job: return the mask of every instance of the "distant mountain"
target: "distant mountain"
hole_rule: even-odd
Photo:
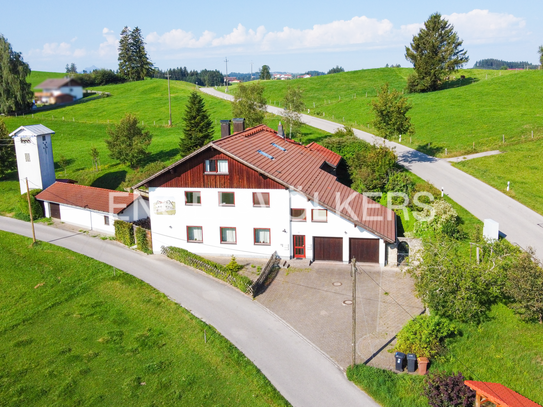
[[[99,69],[99,68],[93,65],[91,67],[83,68],[85,69],[81,72],[88,73],[90,73],[94,71],[95,70]]]

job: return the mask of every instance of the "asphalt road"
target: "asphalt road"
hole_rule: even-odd
[[[350,406],[379,407],[377,403],[346,379],[344,374],[330,359],[277,316],[255,301],[229,286],[160,255],[149,256],[129,249],[115,242],[105,241],[82,234],[36,224],[36,238],[88,256],[131,274],[159,290],[201,319],[213,326],[247,356],[266,376],[279,391],[292,405],[312,407]],[[31,237],[31,229],[28,223],[0,216],[0,230]]]
[[[485,183],[452,166],[449,162],[422,153],[395,142],[386,141],[387,146],[394,147],[399,158],[399,163],[412,172],[441,190],[443,187],[444,193],[479,219],[492,219],[499,223],[500,231],[508,240],[526,249],[530,246],[534,248],[538,257],[543,260],[543,216],[525,206]],[[337,123],[307,115],[302,115],[302,121],[309,125],[331,133],[344,126]],[[371,143],[377,142],[382,143],[383,139],[369,133],[354,129],[355,135],[360,138]],[[212,88],[201,88],[202,92],[228,100],[233,100],[233,96],[216,90]],[[268,105],[268,111],[278,115],[282,114],[283,109]]]

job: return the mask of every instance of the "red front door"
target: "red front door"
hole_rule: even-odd
[[[305,236],[303,235],[293,235],[294,256],[294,258],[305,258]]]

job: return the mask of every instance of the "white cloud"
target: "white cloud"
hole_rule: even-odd
[[[466,13],[455,13],[444,16],[454,27],[460,38],[463,39],[465,44],[475,44],[516,41],[528,34],[525,29],[526,23],[523,18],[516,17],[512,14],[496,13],[485,10],[476,9]]]
[[[240,22],[237,27],[233,29],[231,33],[223,36],[219,38],[213,40],[211,45],[214,46],[235,45],[255,43],[261,42],[264,38],[266,31],[264,25],[257,28],[256,32],[251,29],[247,30]]]
[[[102,34],[105,39],[106,40],[99,45],[98,53],[100,57],[107,57],[112,56],[117,54],[118,44],[119,40],[112,30],[111,30],[106,27],[102,29]]]
[[[201,48],[211,43],[212,40],[215,36],[215,34],[209,31],[204,31],[201,37],[197,39],[191,32],[187,32],[181,29],[174,29],[164,34],[160,35],[155,32],[149,34],[146,38],[146,42],[152,47],[156,44],[161,49],[171,49],[194,48]]]
[[[41,56],[47,58],[57,56],[71,56],[73,53],[71,49],[71,45],[65,42],[59,43],[54,42],[52,43],[45,43],[42,49],[32,49],[29,53],[29,55]]]

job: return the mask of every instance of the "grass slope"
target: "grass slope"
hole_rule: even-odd
[[[535,137],[543,137],[543,117],[539,108],[543,101],[543,71],[508,71],[462,70],[456,74],[457,79],[450,84],[450,88],[430,93],[405,95],[412,101],[413,109],[409,112],[417,132],[410,143],[405,137],[402,142],[412,147],[437,156],[444,156],[446,148],[448,156],[459,155],[468,152],[489,150],[502,146],[502,134],[508,143],[523,141],[523,136],[531,135],[533,129]],[[264,81],[266,96],[271,105],[281,105],[287,86],[300,86],[304,91],[304,100],[312,115],[324,115],[326,119],[351,125],[369,132],[374,132],[368,125],[372,120],[371,101],[382,84],[389,82],[392,88],[405,89],[407,76],[413,71],[407,68],[382,68],[348,72],[291,81]],[[460,75],[465,75],[466,79],[460,81]]]
[[[115,406],[138,405],[152,406],[167,405],[207,405],[242,406],[289,405],[251,362],[216,331],[151,287],[130,275],[114,270],[109,266],[73,252],[42,242],[31,249],[30,239],[0,231],[0,286],[2,294],[0,298],[0,365],[0,404],[4,406],[101,405]],[[204,329],[207,333],[208,342],[203,341]]]

